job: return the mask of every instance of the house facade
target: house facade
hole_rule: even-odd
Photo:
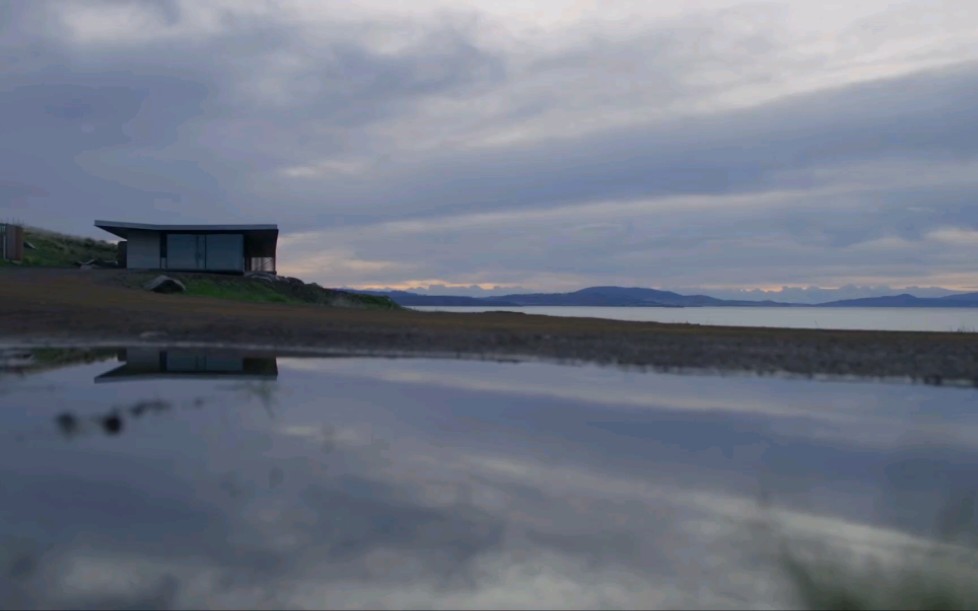
[[[95,226],[121,238],[119,246],[121,267],[137,270],[161,270],[191,272],[235,273],[258,272],[276,273],[278,225],[160,225],[96,220]]]

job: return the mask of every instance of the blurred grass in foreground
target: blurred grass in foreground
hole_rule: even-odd
[[[891,546],[860,550],[856,544],[843,549],[824,540],[818,541],[789,538],[782,529],[772,533],[776,547],[776,562],[800,608],[825,610],[912,609],[950,610],[978,608],[978,523],[975,512],[975,498],[971,496],[947,504],[938,521],[933,538],[920,539]]]

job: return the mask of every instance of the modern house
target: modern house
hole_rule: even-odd
[[[253,225],[163,225],[95,220],[95,226],[124,239],[119,245],[120,265],[128,269],[197,272],[243,273],[253,271],[275,273],[278,226],[273,224]]]

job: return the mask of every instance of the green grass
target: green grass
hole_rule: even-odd
[[[299,304],[304,302],[281,293],[265,282],[236,278],[231,279],[217,278],[205,278],[200,276],[180,279],[188,287],[185,294],[239,301],[262,303],[272,303]]]
[[[25,231],[25,241],[33,245],[34,249],[24,248],[24,259],[21,265],[44,267],[75,267],[78,263],[93,259],[115,261],[117,257],[117,245],[104,241],[65,235],[35,228],[27,227]]]
[[[347,293],[343,293],[348,297],[364,305],[379,309],[402,309],[393,300],[387,297],[370,295]]]
[[[759,530],[755,531],[755,541],[773,544],[773,562],[793,594],[800,608],[832,610],[905,609],[978,609],[978,506],[970,493],[959,498],[938,500],[944,505],[935,520],[932,532],[900,543],[894,542],[883,548],[857,548],[807,536],[803,537],[789,535],[786,527],[770,519],[761,522]]]
[[[920,609],[949,610],[978,608],[978,573],[968,560],[955,560],[931,550],[914,558],[894,559],[894,564],[885,567],[878,563],[860,566],[849,559],[831,555],[813,559],[790,554],[784,555],[782,568],[803,607],[810,609],[841,610],[884,609]]]
[[[310,304],[334,307],[346,307],[368,309],[402,309],[389,298],[356,294],[324,288],[316,284],[308,284],[300,282],[268,281],[232,275],[169,272],[167,275],[182,282],[188,288],[184,295],[207,297],[243,302],[289,304]],[[140,288],[159,273],[126,273],[123,283],[132,288]]]

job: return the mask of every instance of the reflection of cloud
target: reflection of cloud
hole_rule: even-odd
[[[897,417],[896,408],[867,387],[848,382],[785,380],[767,380],[746,376],[705,377],[701,375],[628,374],[614,368],[578,367],[554,369],[552,365],[522,363],[508,370],[504,380],[493,370],[472,367],[465,363],[449,362],[433,367],[428,359],[407,358],[385,362],[383,367],[375,366],[376,361],[362,359],[324,360],[298,358],[282,360],[291,368],[431,388],[446,388],[504,395],[561,399],[574,403],[585,402],[622,410],[729,413],[766,418],[783,434],[808,438],[844,440],[862,445],[872,443],[885,448],[909,431],[910,422]],[[978,424],[957,422],[952,427],[942,418],[917,415],[912,423],[914,442],[958,443],[977,448]],[[895,395],[900,385],[881,386],[892,389]],[[803,392],[809,387],[823,392]],[[949,389],[951,393],[971,390]],[[447,376],[442,368],[453,369]]]
[[[0,587],[14,606],[57,607],[395,607],[399,608],[708,607],[780,606],[791,602],[756,535],[758,518],[771,517],[793,535],[823,541],[851,556],[874,558],[910,553],[924,545],[921,534],[874,522],[865,501],[876,492],[865,464],[867,455],[885,465],[896,461],[871,445],[805,444],[769,425],[791,417],[778,412],[750,412],[753,395],[803,411],[826,403],[854,414],[921,406],[903,387],[846,385],[843,403],[832,384],[628,374],[590,367],[353,359],[325,362],[284,360],[280,383],[288,392],[272,422],[253,410],[234,409],[239,388],[219,385],[212,403],[229,409],[172,410],[157,431],[137,426],[111,441],[100,436],[81,443],[0,448],[0,463],[7,467],[0,491],[18,490],[5,498],[0,550],[14,524],[53,525],[36,531],[39,549],[17,574],[0,573]],[[765,468],[782,468],[802,484],[818,488],[819,503],[781,502],[776,488],[767,511],[756,502],[749,484]],[[787,466],[740,460],[737,453],[754,442],[785,450],[759,458],[787,457],[798,461]],[[720,402],[720,391],[741,407],[724,412],[682,407],[683,394]],[[0,410],[1,425],[32,418],[29,410]],[[161,387],[138,383],[116,391],[139,396]],[[945,389],[925,389],[921,395],[952,399],[965,396]],[[79,400],[93,402],[109,390],[93,384]],[[947,455],[916,448],[936,466]],[[592,393],[605,388],[620,402],[608,403]],[[556,396],[538,391],[547,386],[561,388]],[[490,380],[504,385],[503,391],[483,386]],[[879,401],[862,406],[863,392]]]
[[[45,557],[43,570],[13,590],[39,606],[190,606],[233,607],[516,608],[740,607],[765,601],[778,606],[778,577],[751,541],[760,508],[745,497],[650,486],[646,482],[601,471],[595,473],[499,457],[477,457],[457,463],[407,455],[398,469],[347,490],[305,478],[301,497],[255,499],[223,517],[232,521],[224,549],[182,547],[157,556],[134,552],[126,541],[103,541],[95,548],[69,546]],[[880,558],[899,556],[924,545],[923,540],[889,530],[801,512],[776,510],[776,517],[788,533],[825,542],[829,547]],[[478,482],[478,488],[499,490],[505,503],[479,503],[477,497],[434,503],[420,482]],[[419,471],[417,457],[428,467]]]

